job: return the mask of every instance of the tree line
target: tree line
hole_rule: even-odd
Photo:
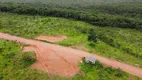
[[[0,11],[3,12],[8,12],[22,14],[34,15],[49,16],[59,17],[75,19],[75,20],[79,20],[84,21],[97,26],[104,27],[110,26],[113,27],[117,27],[126,28],[137,29],[142,30],[142,20],[128,17],[113,15],[108,14],[104,14],[92,12],[87,12],[83,10],[75,9],[58,8],[52,7],[54,8],[50,7],[47,7],[37,6],[26,4],[20,4],[8,3],[2,4],[4,3],[0,3]]]

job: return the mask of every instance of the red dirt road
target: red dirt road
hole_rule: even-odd
[[[114,68],[119,68],[126,72],[130,73],[131,74],[142,78],[142,69],[140,68],[125,64],[111,59],[108,59],[104,57],[86,52],[79,50],[73,49],[68,47],[58,46],[60,45],[51,44],[34,40],[21,38],[22,37],[18,37],[3,33],[0,33],[0,38],[3,39],[12,41],[16,41],[25,44],[29,44],[30,46],[24,48],[24,50],[31,51],[31,50],[36,52],[37,56],[37,62],[31,66],[35,67],[34,68],[42,70],[47,72],[51,74],[59,75],[65,77],[69,77],[73,76],[77,73],[79,72],[78,62],[81,61],[81,58],[87,56],[94,55],[97,59],[98,60],[102,63],[108,66],[112,66]]]

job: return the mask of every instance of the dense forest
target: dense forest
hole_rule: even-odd
[[[49,5],[50,4],[59,5],[66,6],[77,5],[84,6],[96,3],[114,3],[118,2],[116,3],[121,2],[142,2],[141,0],[0,0],[0,2],[10,2],[19,3],[23,3],[38,4],[45,4]]]
[[[72,19],[84,21],[97,26],[107,27],[108,26],[114,27],[129,28],[135,29],[142,30],[142,19],[141,21],[142,15],[142,8],[140,3],[123,3],[121,7],[118,7],[121,5],[110,4],[109,5],[105,4],[94,5],[86,7],[79,6],[77,7],[73,7],[55,6],[38,6],[27,4],[22,4],[24,3],[19,4],[7,3],[1,3],[0,7],[0,11],[3,12],[8,12],[22,14],[36,15],[49,16],[59,17],[70,18]],[[132,6],[130,5],[135,4]],[[124,5],[127,4],[129,5]],[[118,2],[117,4],[119,4]]]

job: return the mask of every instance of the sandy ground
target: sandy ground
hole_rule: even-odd
[[[2,39],[19,42],[23,44],[27,44],[31,45],[24,48],[22,48],[26,51],[35,51],[37,55],[36,58],[37,58],[37,62],[32,65],[33,69],[34,68],[48,72],[49,74],[58,75],[64,77],[69,77],[73,76],[77,73],[79,72],[78,62],[80,62],[82,57],[89,56],[91,55],[96,57],[97,59],[98,60],[105,65],[110,66],[112,66],[114,68],[119,68],[126,72],[131,74],[142,78],[142,69],[137,67],[132,66],[124,63],[119,62],[115,60],[110,59],[94,54],[90,54],[90,53],[79,50],[74,49],[67,47],[65,47],[53,44],[37,41],[36,40],[26,39],[19,37],[18,37],[3,33],[0,33],[0,38]]]
[[[45,40],[51,42],[58,42],[63,40],[67,38],[67,37],[63,35],[58,35],[60,36],[38,36],[34,39],[43,40]]]

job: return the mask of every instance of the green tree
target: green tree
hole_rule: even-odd
[[[92,27],[89,31],[88,40],[89,41],[97,42],[97,36],[93,28]]]

